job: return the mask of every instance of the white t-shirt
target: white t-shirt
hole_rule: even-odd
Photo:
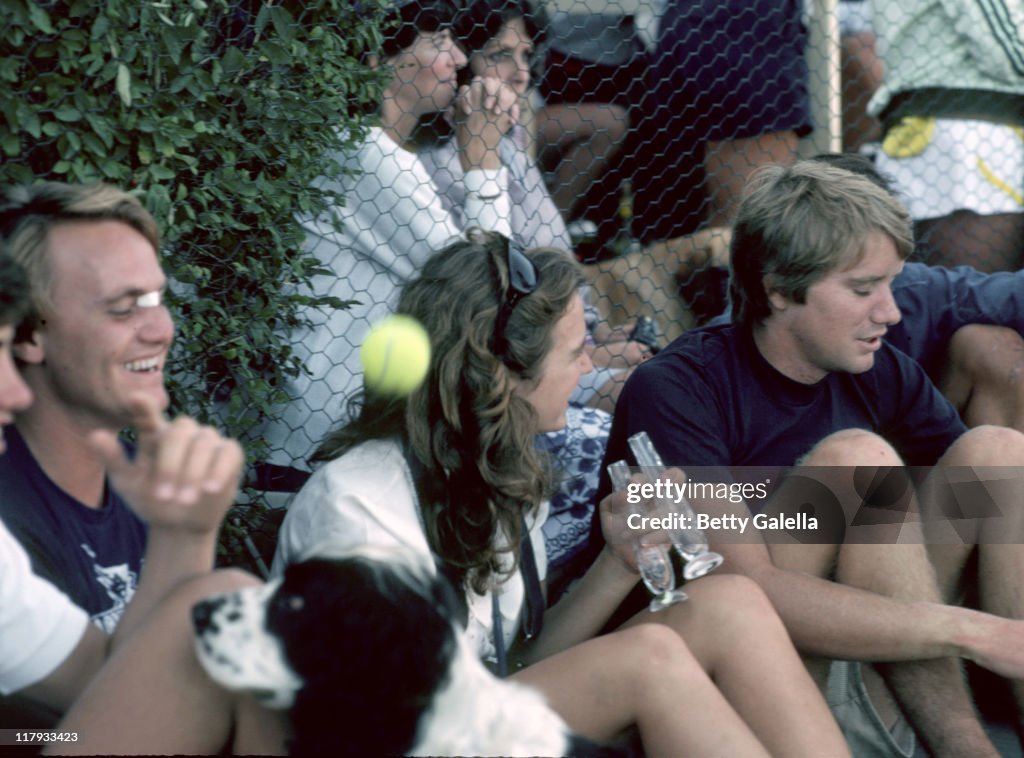
[[[400,446],[394,440],[368,441],[318,469],[292,502],[280,531],[272,575],[281,576],[286,565],[315,553],[318,545],[329,544],[336,548],[371,544],[388,546],[401,545],[429,558],[431,567],[435,564],[423,528],[413,480]],[[494,656],[491,593],[480,595],[468,590],[466,596],[469,614],[466,634],[473,648],[482,659]],[[503,630],[507,648],[515,638],[525,603],[525,587],[521,574],[517,572],[498,588]],[[546,577],[547,563],[541,526],[547,517],[548,505],[545,501],[528,525],[541,581]]]
[[[51,584],[32,573],[28,555],[0,521],[0,692],[4,695],[21,690],[42,680],[66,660],[81,639],[88,623],[88,615]]]

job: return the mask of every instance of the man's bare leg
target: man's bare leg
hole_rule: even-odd
[[[72,754],[217,754],[226,747],[237,753],[286,754],[287,714],[260,708],[250,698],[230,693],[211,682],[196,658],[190,608],[200,599],[256,583],[257,579],[237,571],[222,571],[189,582],[173,592],[121,646],[62,720],[58,730],[78,733],[78,742],[56,743],[51,751]]]
[[[551,189],[552,198],[567,222],[577,216],[579,202],[602,174],[621,147],[629,126],[628,114],[621,106],[605,103],[563,103],[543,106],[538,113],[538,137],[540,144],[540,162],[546,166],[553,166],[554,183]]]
[[[1024,338],[1015,330],[1000,326],[973,324],[960,328],[950,340],[948,359],[939,386],[941,390],[960,413],[965,423],[971,427],[987,424],[1004,425],[1024,432]]]
[[[930,753],[937,756],[976,755],[997,755],[981,724],[969,693],[960,663],[956,658],[877,664],[877,668],[899,706]],[[941,602],[936,577],[931,567],[925,545],[847,545],[841,550],[837,581],[903,600]],[[885,713],[889,701],[884,697],[874,703],[889,725],[894,719],[895,713]],[[870,690],[879,695],[880,687],[872,687],[871,677],[865,666],[865,680]]]
[[[1019,507],[1024,500],[1024,434],[1004,427],[981,426],[966,435],[943,457],[943,467],[957,467],[950,472],[950,479],[965,480],[973,469],[986,482],[985,491],[1000,515],[974,520],[970,518],[958,528],[968,544],[930,544],[929,549],[942,591],[949,602],[961,601],[968,592],[967,583],[977,583],[977,600],[982,610],[1005,618],[1024,619],[1024,591],[1019,580],[1024,574],[1024,511]],[[1016,704],[1018,733],[1024,740],[1024,683],[1011,680],[1010,685]],[[977,551],[977,574],[966,575],[969,558]]]
[[[892,695],[888,697],[868,666],[864,667],[866,685],[882,720],[891,725],[899,712],[893,706],[898,705],[927,749],[936,756],[976,755],[997,755],[977,716],[958,660],[952,658],[880,664],[877,669]],[[917,544],[895,544],[894,540],[878,543],[848,541],[839,547],[833,578],[840,583],[896,599],[914,602],[942,602],[938,581],[922,538],[910,541]],[[899,455],[880,438],[854,433],[835,435],[808,455],[803,463],[809,466],[843,467],[856,465],[902,466]],[[816,566],[805,558],[806,546],[772,546],[772,557],[777,566],[797,571],[822,570],[829,565],[819,558]],[[861,497],[852,493],[852,476],[848,494],[837,493],[842,501],[859,502]],[[920,527],[912,523],[901,526],[901,535]],[[838,480],[830,483],[833,488],[843,485]],[[810,546],[820,553],[821,546]]]

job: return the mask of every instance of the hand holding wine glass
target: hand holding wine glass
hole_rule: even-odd
[[[687,599],[686,593],[676,588],[675,572],[666,544],[659,544],[657,536],[651,533],[638,532],[632,540],[632,546],[638,570],[643,581],[648,590],[653,596],[648,607],[651,612],[656,612]],[[624,461],[616,461],[608,466],[608,472],[615,490],[625,490],[630,481],[629,465]],[[645,509],[645,504],[641,503],[631,504],[632,512],[642,515],[650,515]]]
[[[665,530],[669,536],[675,549],[684,560],[683,577],[689,581],[708,574],[720,565],[724,559],[719,553],[710,550],[706,536],[702,530],[696,527],[695,515],[686,498],[682,497],[674,503],[662,498],[655,499],[656,515],[667,519],[675,515],[682,518],[682,522],[690,526]],[[629,437],[629,445],[638,463],[651,478],[663,478],[665,474],[665,467],[658,453],[646,432],[639,432]]]

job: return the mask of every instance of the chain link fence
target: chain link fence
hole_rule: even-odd
[[[864,152],[891,178],[918,222],[920,257],[933,263],[1016,270],[1024,243],[1024,12],[1018,3],[921,0],[623,0],[562,0],[401,3],[422,13],[410,37],[393,25],[394,8],[387,2],[273,2],[210,0],[105,3],[17,0],[0,11],[3,52],[0,62],[0,175],[4,181],[108,181],[140,192],[166,236],[165,265],[177,283],[176,408],[204,417],[215,407],[220,422],[250,445],[256,472],[224,545],[228,561],[245,563],[268,550],[274,528],[253,542],[267,511],[302,481],[310,453],[345,413],[345,399],[360,388],[358,348],[368,329],[394,306],[397,289],[427,256],[468,225],[485,222],[493,206],[487,186],[472,185],[460,122],[443,117],[474,76],[494,79],[515,94],[517,118],[498,146],[508,187],[505,221],[524,246],[556,245],[583,262],[592,302],[591,331],[599,348],[650,318],[658,345],[720,313],[726,305],[729,223],[747,176],[760,165],[843,149]],[[633,358],[608,352],[581,404],[609,409]]]

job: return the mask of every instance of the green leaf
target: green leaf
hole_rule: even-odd
[[[172,83],[168,89],[171,94],[176,94],[181,91],[190,87],[193,82],[193,78],[189,76],[181,76]]]
[[[74,130],[68,130],[62,135],[62,139],[66,140],[67,148],[64,154],[75,154],[79,152],[82,144],[79,136]]]
[[[163,46],[175,66],[180,65],[185,48],[193,41],[193,36],[194,30],[186,27],[170,26],[161,27],[160,34],[160,38],[163,43]]]
[[[247,67],[247,60],[244,54],[235,46],[229,46],[224,55],[221,63],[225,76],[231,77]]]
[[[13,158],[19,156],[21,149],[21,144],[17,134],[8,132],[3,134],[2,139],[0,139],[0,148],[7,158]]]
[[[93,132],[103,143],[106,148],[112,148],[114,141],[114,127],[108,120],[95,114],[87,113],[86,118]]]
[[[123,63],[118,63],[117,67],[116,82],[116,91],[121,101],[125,107],[131,107],[132,103],[131,80],[131,73],[127,66]]]
[[[291,14],[284,8],[280,6],[272,6],[270,9],[271,19],[277,34],[285,44],[289,44],[294,38],[294,34],[296,27],[295,21]]]
[[[31,111],[26,115],[21,124],[21,128],[34,138],[37,139],[41,138],[42,132],[41,123],[37,112]]]
[[[105,147],[99,138],[95,134],[89,133],[85,133],[80,137],[86,149],[91,153],[97,156],[103,156],[106,152]]]
[[[78,109],[71,106],[62,106],[56,110],[54,114],[57,119],[66,122],[74,122],[79,120],[82,118],[82,114]]]
[[[159,181],[165,181],[175,178],[176,173],[162,165],[158,164],[154,164],[150,166],[149,171],[150,175],[155,179]]]
[[[46,34],[55,34],[56,32],[46,11],[34,2],[29,0],[28,4],[29,8],[29,16],[32,23],[38,30]]]
[[[267,58],[272,63],[279,65],[286,65],[292,61],[289,50],[276,42],[268,41],[260,46],[260,50]]]
[[[90,34],[91,39],[96,40],[101,40],[105,38],[110,28],[110,21],[104,13],[99,13],[96,17],[91,29]]]
[[[126,178],[126,170],[123,165],[114,161],[106,160],[100,163],[100,171],[107,180],[117,183],[119,183]]]

